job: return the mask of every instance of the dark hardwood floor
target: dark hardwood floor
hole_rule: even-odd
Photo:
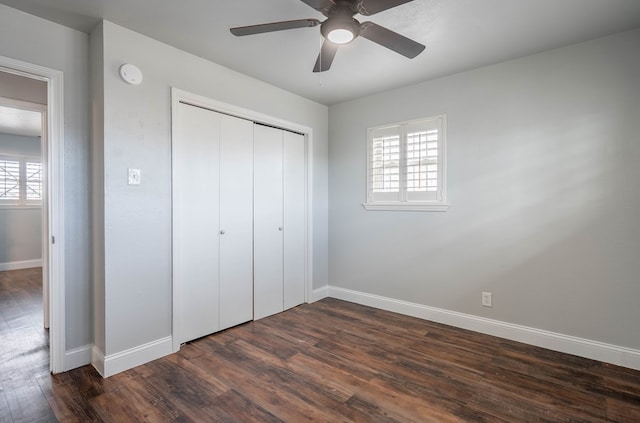
[[[1,332],[0,422],[49,421],[52,410],[61,422],[308,422],[640,422],[640,372],[593,361],[332,299],[327,299],[192,342],[175,354],[103,380],[89,365],[60,375],[48,376],[43,330],[33,329],[24,346],[9,332],[35,317],[11,317],[22,298],[38,297],[29,290],[35,285],[20,272],[2,277],[0,306],[2,310]],[[24,293],[9,286],[9,295],[4,292],[11,279],[25,283]],[[36,309],[26,301],[27,310]]]
[[[48,331],[43,328],[42,281],[41,267],[28,269],[0,272],[0,423],[11,422],[57,422],[54,414],[38,382],[43,378],[49,380],[49,362]]]

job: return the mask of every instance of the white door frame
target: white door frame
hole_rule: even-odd
[[[46,134],[43,133],[43,160],[46,164],[45,180],[46,178],[47,207],[43,212],[47,217],[43,221],[44,256],[43,261],[47,263],[45,277],[48,281],[50,301],[49,319],[50,369],[53,374],[65,371],[65,354],[66,350],[65,335],[65,295],[64,212],[63,204],[64,194],[64,125],[63,72],[11,58],[0,56],[0,70],[9,73],[47,82]]]
[[[306,190],[305,207],[306,211],[305,222],[306,231],[305,235],[306,247],[305,256],[306,260],[305,265],[306,270],[305,279],[305,302],[309,302],[312,294],[313,272],[313,169],[313,129],[309,127],[229,104],[176,88],[172,86],[171,90],[172,146],[176,136],[176,128],[179,123],[177,117],[178,104],[182,102],[217,112],[303,134],[305,138],[306,158]],[[180,348],[177,333],[179,326],[177,308],[178,304],[175,267],[172,259],[172,327],[173,351],[177,352]],[[174,238],[171,244],[175,243]],[[175,238],[174,233],[171,237]]]

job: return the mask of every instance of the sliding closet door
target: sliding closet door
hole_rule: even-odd
[[[282,209],[283,199],[282,181],[283,175],[283,160],[282,155],[283,137],[282,130],[255,124],[254,129],[254,319],[259,319],[283,311],[283,252],[282,247],[284,230]]]
[[[253,316],[253,151],[253,122],[225,115],[220,115],[220,224],[219,228],[220,250],[220,330],[252,320]]]
[[[305,143],[303,135],[255,124],[254,131],[254,307],[254,319],[259,319],[285,310],[303,303],[305,299],[306,213]]]
[[[284,253],[283,262],[284,310],[303,304],[305,300],[305,262],[306,252],[305,229],[306,225],[305,218],[305,187],[306,183],[305,174],[305,149],[304,136],[290,132],[284,130],[283,139],[283,199]]]
[[[219,119],[210,111],[179,103],[177,125],[173,142],[173,166],[174,281],[177,285],[178,331],[180,343],[203,336],[218,330],[219,324],[218,301],[219,303],[218,284],[219,270],[218,266],[219,178],[218,166],[219,160]]]

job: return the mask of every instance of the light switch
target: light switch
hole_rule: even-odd
[[[139,169],[135,169],[129,168],[128,171],[128,184],[131,185],[140,185],[141,183],[141,170]]]

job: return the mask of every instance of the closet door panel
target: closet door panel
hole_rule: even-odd
[[[306,180],[305,175],[305,143],[302,135],[284,131],[283,146],[283,186],[284,242],[283,246],[284,262],[283,280],[284,288],[284,310],[288,309],[301,304],[305,301],[305,259],[306,255],[305,228],[305,206],[306,202],[305,193]]]
[[[282,204],[283,200],[282,185],[282,130],[255,124],[254,129],[254,319],[258,319],[283,311],[283,254],[282,245],[283,239]]]
[[[225,115],[221,115],[220,142],[220,330],[252,320],[253,316],[253,122]]]
[[[174,265],[174,277],[178,287],[178,319],[180,343],[188,341],[217,331],[219,326],[218,313],[218,260],[219,182],[218,173],[219,151],[219,114],[180,103],[178,114],[179,122],[173,148],[173,159]]]

